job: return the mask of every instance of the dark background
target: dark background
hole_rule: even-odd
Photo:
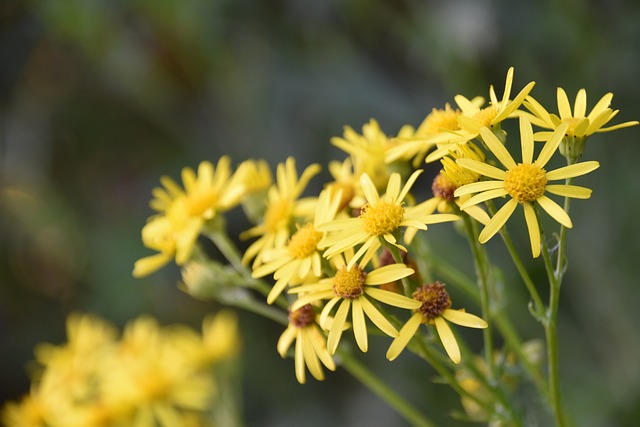
[[[614,92],[613,108],[622,110],[614,123],[640,118],[638,74],[640,69],[640,1],[478,1],[262,0],[49,0],[0,3],[0,400],[16,399],[29,389],[25,367],[37,342],[64,342],[64,318],[73,309],[97,313],[120,325],[139,314],[152,313],[164,323],[181,322],[198,328],[203,314],[219,307],[197,301],[176,289],[179,272],[173,265],[141,281],[130,277],[134,260],[151,253],[140,243],[140,230],[151,211],[147,206],[151,191],[164,173],[178,179],[180,168],[229,153],[236,164],[248,157],[264,157],[273,165],[293,154],[299,167],[345,157],[328,143],[346,124],[358,129],[373,116],[392,135],[405,123],[417,125],[433,107],[441,108],[457,94],[487,96],[489,83],[501,94],[508,66],[515,66],[514,91],[535,80],[534,96],[554,112],[556,86],[565,88],[572,102],[579,88],[587,88],[590,109],[605,92]],[[591,200],[574,202],[571,214],[576,228],[569,233],[569,273],[563,288],[559,330],[563,396],[579,426],[637,425],[640,415],[640,358],[638,262],[640,240],[638,184],[639,128],[593,136],[588,142],[585,159],[601,161],[601,169],[579,180],[595,190]],[[329,376],[326,382],[297,385],[291,360],[280,360],[274,347],[282,328],[243,313],[244,414],[247,425],[402,425],[402,420],[342,370]],[[455,395],[444,386],[431,384],[434,372],[408,354],[391,364],[383,358],[388,342],[380,339],[362,360],[442,425],[458,425],[446,413],[458,405]],[[525,338],[541,337],[541,328],[528,318],[519,280],[510,270],[502,247],[496,238],[488,245],[505,267],[512,311]],[[450,254],[464,253],[458,263],[470,269],[462,239],[442,246]],[[239,219],[230,223],[232,234],[249,227]]]

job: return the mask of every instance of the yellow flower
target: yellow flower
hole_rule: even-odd
[[[237,205],[245,190],[244,185],[231,175],[229,156],[223,156],[218,162],[215,168],[209,161],[200,162],[197,173],[188,167],[182,169],[182,180],[184,189],[168,177],[160,178],[164,188],[155,188],[153,192],[154,198],[150,203],[151,207],[161,213],[151,218],[142,231],[142,239],[145,246],[160,253],[140,259],[135,264],[133,272],[134,277],[142,277],[152,273],[163,266],[175,257],[176,264],[182,265],[190,258],[197,238],[205,222],[214,219],[218,213],[226,212]]]
[[[562,207],[545,195],[546,192],[566,197],[585,199],[590,197],[591,190],[583,187],[563,184],[553,185],[547,183],[550,181],[571,178],[586,174],[599,167],[599,163],[595,161],[578,163],[547,172],[544,167],[558,147],[566,132],[567,124],[563,124],[555,131],[539,153],[537,160],[533,163],[534,145],[532,125],[526,118],[520,117],[520,128],[523,163],[516,163],[505,147],[488,128],[481,128],[481,134],[487,146],[504,166],[505,170],[471,159],[457,159],[459,165],[493,179],[465,185],[454,192],[456,196],[474,193],[478,193],[462,205],[463,210],[482,202],[499,197],[509,196],[510,198],[503,207],[499,209],[479,235],[479,241],[484,244],[500,230],[519,204],[523,207],[531,244],[532,253],[535,258],[540,255],[540,233],[534,205],[537,204],[562,225],[568,228],[572,227],[572,222]]]
[[[37,391],[32,391],[31,393],[23,397],[19,403],[11,402],[6,403],[2,410],[0,419],[5,426],[18,427],[50,427],[48,420],[52,419],[49,414],[50,410],[49,405],[43,400],[41,395]]]
[[[427,156],[426,161],[431,162],[441,158],[458,145],[463,144],[480,135],[481,128],[487,127],[495,131],[500,131],[500,126],[501,122],[510,117],[521,105],[535,84],[535,82],[531,82],[524,87],[516,96],[513,100],[510,100],[511,91],[513,82],[514,67],[510,67],[508,71],[506,79],[504,92],[501,100],[498,100],[494,89],[492,85],[490,87],[490,105],[484,108],[480,108],[476,100],[470,100],[461,95],[456,95],[454,99],[462,111],[458,117],[458,121],[461,131],[457,132],[452,132],[453,135],[449,143],[439,144],[438,148]]]
[[[371,177],[373,177],[376,188],[381,188],[389,177],[389,172],[385,163],[385,153],[392,145],[387,136],[380,128],[379,123],[374,119],[372,119],[366,124],[362,126],[362,136],[356,132],[349,126],[345,126],[343,137],[332,137],[331,143],[350,155],[352,159],[355,171],[355,176],[359,176],[366,173]]]
[[[613,97],[612,93],[605,94],[596,104],[587,116],[587,94],[585,89],[580,89],[577,94],[572,111],[570,103],[566,93],[563,88],[557,88],[557,103],[559,115],[551,114],[537,101],[529,95],[523,104],[532,114],[524,112],[518,113],[528,118],[534,125],[551,130],[536,133],[533,138],[537,141],[546,141],[557,128],[564,123],[568,124],[566,135],[572,137],[585,138],[595,133],[611,131],[631,126],[638,125],[639,121],[631,121],[607,127],[603,127],[618,114],[619,110],[613,110],[609,107]]]
[[[248,160],[244,161],[239,165],[235,174],[239,182],[243,184],[245,191],[242,197],[241,202],[244,211],[247,216],[253,223],[257,223],[264,214],[265,208],[265,200],[268,189],[273,183],[273,179],[270,166],[264,159],[258,160]]]
[[[315,208],[315,199],[299,199],[312,177],[320,171],[320,166],[314,163],[306,168],[300,177],[298,177],[294,157],[289,157],[285,163],[278,164],[277,168],[276,183],[269,188],[268,193],[266,210],[261,224],[245,231],[240,235],[243,239],[260,236],[257,240],[250,245],[245,252],[242,260],[245,264],[254,259],[253,268],[257,267],[263,263],[263,254],[270,249],[283,247],[291,235],[291,231],[295,218],[310,218]]]
[[[303,385],[306,381],[306,373],[305,366],[307,367],[314,378],[320,381],[324,380],[324,374],[320,362],[329,370],[334,371],[336,367],[333,359],[326,347],[325,338],[320,329],[317,323],[317,317],[312,306],[307,303],[295,310],[291,310],[289,314],[289,324],[287,328],[279,338],[277,346],[278,353],[284,358],[294,340],[296,341],[294,354],[295,366],[295,372],[298,382]]]
[[[457,120],[461,112],[457,109],[453,110],[447,102],[444,109],[439,109],[433,108],[430,114],[429,113],[413,134],[407,134],[407,131],[399,133],[392,141],[395,145],[386,152],[385,161],[389,163],[399,159],[404,160],[409,160],[413,158],[412,166],[416,169],[424,159],[427,152],[437,144],[449,141],[453,135],[446,131],[455,131],[460,129]]]
[[[367,202],[363,207],[360,214],[357,218],[340,219],[332,221],[318,227],[319,230],[329,232],[325,238],[320,242],[320,247],[328,247],[323,256],[329,258],[335,254],[342,253],[358,245],[363,244],[348,264],[349,269],[368,251],[375,251],[381,244],[381,239],[401,249],[406,252],[406,248],[395,241],[394,233],[402,227],[406,227],[404,241],[409,244],[419,229],[426,230],[428,224],[457,220],[458,216],[449,214],[432,214],[425,212],[424,206],[403,207],[403,202],[412,186],[422,171],[418,170],[412,174],[405,185],[401,189],[401,179],[399,173],[393,173],[389,179],[385,196],[380,197],[374,184],[368,174],[363,174],[360,179],[363,192]]]
[[[328,166],[329,172],[334,180],[326,184],[325,188],[334,193],[341,191],[342,196],[338,210],[341,211],[351,205],[352,201],[357,204],[360,198],[362,198],[360,189],[359,178],[354,172],[351,158],[347,157],[343,162],[335,161],[331,161]]]
[[[443,284],[439,282],[426,284],[416,290],[413,294],[414,300],[420,303],[414,314],[401,329],[387,351],[386,357],[390,360],[397,358],[423,323],[434,325],[444,347],[451,360],[457,364],[461,359],[460,351],[455,337],[447,321],[463,326],[474,328],[487,328],[487,324],[484,320],[463,310],[457,310],[451,309],[451,300]]]
[[[267,303],[272,304],[281,293],[287,285],[296,285],[301,283],[307,276],[320,277],[322,273],[321,268],[321,256],[318,250],[318,244],[324,234],[316,229],[318,225],[332,220],[336,216],[341,199],[341,191],[334,195],[328,190],[323,190],[319,197],[313,222],[308,223],[298,228],[285,246],[264,252],[263,260],[265,263],[253,270],[252,277],[257,278],[273,273],[276,281],[267,298]]]
[[[330,353],[334,355],[345,327],[348,314],[352,313],[352,326],[358,347],[365,353],[368,348],[368,340],[366,326],[365,315],[381,330],[389,336],[395,337],[398,332],[370,300],[370,298],[386,304],[402,308],[413,309],[421,305],[416,301],[396,293],[382,290],[374,287],[395,281],[413,274],[414,270],[407,267],[403,264],[391,264],[366,272],[364,269],[368,259],[354,265],[349,268],[342,256],[336,256],[335,261],[338,268],[333,278],[321,279],[318,283],[303,285],[289,290],[290,293],[299,293],[303,295],[291,306],[292,310],[296,310],[303,306],[324,300],[329,300],[322,310],[319,321],[321,326],[329,329],[327,344]],[[336,305],[339,305],[336,314],[330,326],[327,321],[329,314]]]

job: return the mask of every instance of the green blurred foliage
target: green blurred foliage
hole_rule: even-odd
[[[134,260],[149,253],[140,245],[139,232],[150,212],[147,202],[162,173],[177,178],[181,167],[229,153],[235,161],[261,156],[274,164],[293,154],[301,167],[315,161],[322,164],[344,155],[329,145],[329,138],[341,134],[345,123],[357,129],[373,116],[387,133],[394,134],[405,123],[417,125],[431,109],[452,101],[455,94],[487,96],[489,82],[500,90],[508,66],[515,66],[515,89],[535,79],[534,96],[553,110],[556,86],[563,86],[571,97],[583,86],[589,95],[589,108],[606,92],[613,91],[619,122],[639,119],[640,3],[632,1],[387,0],[383,1],[347,0],[182,0],[51,0],[2,3],[0,9],[0,310],[2,399],[15,399],[29,388],[23,369],[37,341],[63,342],[65,315],[73,310],[91,310],[119,324],[145,311],[166,322],[183,322],[197,327],[203,314],[217,306],[193,300],[176,289],[177,269],[170,267],[140,282],[130,276]],[[573,204],[574,229],[569,235],[570,272],[563,288],[560,327],[563,392],[579,426],[637,425],[640,415],[640,338],[634,326],[640,322],[637,257],[640,253],[637,184],[638,128],[594,136],[588,143],[586,158],[600,160],[601,170],[581,182],[595,190],[591,200]],[[281,360],[274,349],[280,328],[247,314],[243,318],[245,349],[245,415],[248,426],[336,423],[340,425],[401,425],[399,418],[343,372],[330,375],[328,381],[300,386],[295,382],[292,360]],[[391,365],[384,360],[382,342],[363,359],[442,425],[456,424],[442,409],[457,406],[456,397],[442,386],[428,384],[435,374],[408,355]],[[542,330],[526,314],[526,301],[505,261],[505,287],[510,287],[508,304],[526,338],[539,337]],[[443,253],[468,269],[463,241],[442,244]],[[236,215],[229,223],[233,235],[248,227]],[[490,243],[498,259],[507,255],[497,243]]]

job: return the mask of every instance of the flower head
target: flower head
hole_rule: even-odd
[[[532,253],[535,258],[540,255],[540,234],[537,215],[533,206],[538,205],[562,225],[568,228],[572,228],[572,222],[564,209],[546,195],[546,193],[575,198],[585,199],[590,197],[591,190],[583,187],[565,184],[549,185],[550,181],[576,177],[591,172],[600,166],[597,161],[591,161],[573,164],[548,172],[544,168],[559,145],[565,134],[568,124],[564,124],[559,127],[545,144],[535,161],[533,161],[534,149],[533,131],[530,123],[526,118],[520,117],[520,129],[522,149],[522,163],[516,163],[504,146],[488,128],[481,128],[481,134],[487,146],[507,170],[502,170],[489,164],[470,159],[458,159],[457,163],[466,168],[492,179],[462,186],[455,191],[456,197],[478,192],[461,206],[463,210],[487,200],[505,196],[511,197],[489,221],[479,235],[479,241],[484,244],[501,229],[519,204],[523,207],[531,244]]]
[[[277,168],[277,182],[269,188],[266,209],[260,224],[242,233],[241,238],[260,237],[251,244],[243,256],[243,262],[248,263],[252,258],[254,268],[262,264],[264,253],[270,249],[283,247],[290,237],[292,228],[296,218],[310,218],[315,208],[315,199],[299,199],[312,177],[320,171],[320,166],[314,163],[306,168],[299,178],[297,173],[294,158],[290,157],[284,163],[280,163]]]
[[[484,320],[463,310],[457,310],[451,309],[451,299],[443,284],[439,282],[426,284],[417,289],[413,294],[413,299],[422,304],[415,310],[413,315],[401,329],[387,351],[386,357],[390,360],[394,360],[403,350],[415,334],[421,324],[434,325],[446,351],[453,362],[457,364],[461,361],[460,351],[456,339],[447,322],[448,321],[463,326],[474,328],[486,328],[487,324]]]
[[[347,315],[351,312],[354,335],[359,348],[365,353],[368,348],[368,344],[365,315],[381,330],[388,335],[395,337],[398,333],[386,317],[377,309],[370,299],[401,308],[413,309],[419,306],[417,302],[398,294],[377,288],[377,286],[389,283],[411,275],[415,271],[402,264],[391,264],[369,271],[365,271],[365,266],[368,260],[350,267],[340,254],[336,259],[337,271],[333,277],[322,279],[316,283],[305,285],[290,289],[289,293],[299,293],[303,295],[293,304],[292,309],[297,309],[305,305],[324,300],[328,300],[320,315],[320,325],[329,329],[327,344],[330,353],[334,355],[346,324]],[[327,318],[330,313],[335,306],[339,306],[329,328]]]
[[[452,132],[452,136],[448,142],[439,145],[437,149],[427,156],[426,161],[431,162],[441,158],[458,145],[462,145],[479,136],[481,128],[488,128],[495,132],[500,131],[501,122],[510,117],[521,105],[535,84],[535,82],[529,82],[511,101],[510,97],[513,82],[514,68],[510,67],[506,77],[505,87],[502,98],[498,100],[493,86],[489,86],[490,104],[486,107],[480,108],[476,99],[470,100],[461,95],[456,95],[454,99],[462,111],[458,118],[458,122],[461,130]]]
[[[332,357],[326,347],[326,340],[317,322],[317,316],[313,308],[309,303],[301,306],[295,310],[290,310],[289,317],[289,324],[287,328],[280,337],[277,345],[278,353],[284,358],[293,341],[295,341],[295,351],[294,356],[296,377],[299,383],[304,384],[306,380],[306,374],[305,366],[308,368],[313,377],[320,381],[324,379],[324,374],[320,362],[328,369],[334,371],[336,367]]]
[[[328,247],[323,256],[328,257],[341,253],[358,245],[362,245],[348,264],[349,269],[363,256],[370,251],[374,251],[381,246],[381,239],[407,252],[406,248],[398,243],[394,234],[402,227],[408,228],[403,239],[409,244],[418,229],[426,230],[428,224],[457,220],[457,216],[449,214],[437,214],[433,215],[429,212],[425,212],[425,207],[420,205],[416,206],[404,207],[404,200],[412,186],[422,171],[420,170],[413,173],[402,188],[399,173],[393,173],[389,179],[386,192],[383,196],[379,195],[373,183],[367,174],[361,175],[361,186],[367,202],[362,208],[357,218],[340,219],[328,222],[318,228],[323,231],[328,231],[327,236],[320,242],[320,246]]]
[[[185,264],[190,258],[198,236],[206,221],[213,220],[217,214],[228,211],[239,203],[244,191],[244,185],[231,173],[229,156],[222,156],[215,167],[208,161],[200,162],[197,173],[188,167],[182,169],[183,188],[166,176],[161,178],[162,187],[154,188],[153,192],[154,198],[149,205],[160,213],[150,218],[142,231],[142,239],[145,246],[160,253],[143,258],[136,262],[133,272],[134,277],[142,277],[152,273],[163,266],[175,257],[177,265]]]
[[[264,263],[253,270],[252,276],[258,278],[273,273],[276,281],[267,298],[269,304],[273,303],[287,285],[297,285],[310,275],[318,279],[321,275],[321,256],[318,245],[324,234],[317,230],[318,225],[332,220],[336,214],[341,200],[341,191],[334,194],[326,188],[320,194],[316,208],[314,220],[298,227],[297,231],[293,234],[286,245],[265,252],[263,257]]]

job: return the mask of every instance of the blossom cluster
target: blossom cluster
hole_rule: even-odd
[[[489,103],[481,95],[470,99],[460,95],[454,97],[456,107],[434,108],[419,126],[404,125],[394,136],[384,133],[375,119],[363,125],[361,133],[347,126],[342,137],[334,137],[330,143],[347,153],[346,159],[329,162],[331,178],[317,195],[305,196],[306,187],[322,168],[318,163],[307,166],[299,176],[293,157],[277,165],[274,176],[264,160],[246,160],[233,171],[228,157],[221,158],[215,168],[210,162],[201,163],[196,174],[190,167],[183,170],[181,186],[166,176],[161,180],[163,187],[154,190],[151,205],[157,212],[142,229],[143,244],[159,253],[136,262],[134,276],[146,276],[173,259],[189,273],[193,264],[202,263],[203,252],[198,249],[197,237],[202,234],[214,238],[225,232],[221,215],[241,204],[252,225],[239,238],[252,241],[235,267],[248,269],[247,280],[260,280],[271,275],[273,282],[265,296],[268,303],[289,309],[289,322],[276,347],[284,358],[294,343],[295,374],[299,382],[306,382],[306,369],[317,379],[324,379],[323,368],[335,370],[334,356],[339,350],[344,331],[352,331],[358,348],[366,353],[371,325],[392,339],[386,357],[393,361],[411,341],[423,324],[438,336],[449,359],[456,364],[462,360],[457,339],[448,322],[473,328],[486,328],[488,320],[454,307],[445,285],[439,280],[424,281],[411,252],[415,237],[435,224],[469,220],[483,228],[476,237],[483,244],[500,232],[519,205],[523,210],[532,257],[541,255],[541,212],[545,212],[565,228],[573,227],[568,213],[552,197],[589,198],[592,190],[572,184],[573,179],[598,169],[597,161],[580,161],[588,136],[638,124],[627,122],[606,127],[619,111],[611,109],[612,94],[604,95],[587,115],[586,91],[579,90],[572,110],[564,90],[557,89],[558,114],[551,113],[532,96],[533,81],[512,97],[514,68],[508,70],[503,95],[499,99],[493,86],[489,88]],[[440,162],[441,168],[431,184],[433,196],[425,198],[422,183],[428,163]],[[517,122],[519,144],[508,144],[505,122]],[[187,290],[197,282],[191,273],[183,276]],[[566,159],[565,166],[551,167],[552,159]],[[211,276],[221,282],[230,277]]]
[[[239,347],[236,318],[231,312],[222,312],[204,319],[202,335],[183,325],[161,327],[151,316],[141,316],[126,325],[121,336],[113,325],[92,315],[72,314],[67,321],[68,342],[62,345],[40,344],[36,349],[36,358],[31,391],[19,403],[7,402],[2,411],[2,421],[5,426],[26,427],[154,427],[193,426],[214,425],[216,402],[220,395],[215,373],[217,366],[236,355]]]

